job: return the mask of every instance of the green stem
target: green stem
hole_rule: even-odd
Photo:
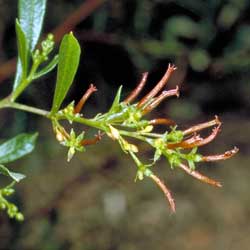
[[[0,101],[0,109],[5,108],[11,108],[20,110],[25,111],[31,113],[32,113],[46,117],[48,117],[49,113],[48,111],[41,109],[37,108],[22,104],[10,101],[10,97],[7,97]]]
[[[53,118],[51,117],[50,116],[50,112],[42,109],[37,108],[22,104],[14,102],[11,102],[9,97],[6,98],[0,101],[0,109],[5,108],[11,108],[20,110],[35,114],[43,116],[49,119]],[[96,121],[91,119],[87,119],[82,117],[75,117],[74,116],[73,121],[92,127],[102,130],[106,131],[108,129],[107,128],[103,123],[102,121]],[[67,118],[63,115],[57,115],[57,119],[65,119]]]
[[[49,119],[53,119],[53,116],[51,116],[50,112],[45,110],[18,103],[14,102],[11,102],[9,97],[6,98],[0,101],[0,109],[3,108],[11,108],[16,109],[35,114],[45,117]],[[109,129],[108,124],[110,124],[110,122],[99,120],[90,119],[74,116],[76,117],[72,117],[72,121],[91,127],[101,130],[108,133]],[[152,139],[148,138],[146,137],[151,135],[149,134],[145,133],[145,135],[140,134],[137,132],[123,130],[119,130],[119,133],[124,136],[131,137],[145,142],[151,144],[150,140]],[[56,114],[56,119],[59,120],[63,120],[67,119],[64,114]],[[161,135],[155,134],[153,136],[158,137]]]
[[[7,97],[1,100],[0,101],[0,109],[7,107],[9,102],[9,98]]]
[[[17,90],[14,90],[12,97],[11,95],[11,100],[13,103],[16,99],[24,90],[29,84],[30,83],[27,78],[22,81],[21,82],[16,89]]]
[[[140,135],[136,132],[127,131],[123,130],[119,130],[119,132],[120,134],[125,136],[134,138],[142,141],[147,142],[147,139],[143,136]]]
[[[91,119],[89,119],[81,117],[74,117],[73,120],[74,121],[88,126],[96,128],[102,130],[106,132],[108,128],[102,121],[98,121]],[[63,117],[62,115],[62,119],[65,119],[64,115]]]
[[[22,104],[14,102],[10,102],[8,106],[5,107],[7,107],[16,109],[24,111],[35,114],[40,115],[45,117],[49,117],[48,116],[50,112],[47,111],[42,109],[37,108]]]
[[[141,135],[143,135],[156,138],[161,138],[162,136],[162,134],[152,133],[144,132],[146,133],[142,132]]]
[[[31,68],[30,72],[27,78],[23,79],[16,89],[13,93],[11,97],[11,101],[14,102],[17,98],[28,86],[32,81],[33,79],[33,77],[35,73],[41,62],[42,61],[37,61],[35,64],[34,62]]]

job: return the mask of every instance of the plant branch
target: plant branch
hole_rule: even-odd
[[[31,113],[46,117],[48,117],[50,112],[42,109],[37,108],[22,104],[14,102],[10,102],[4,107],[7,107],[20,110]]]
[[[107,0],[89,0],[85,1],[74,11],[60,24],[55,29],[48,33],[53,33],[55,38],[55,42],[57,43],[60,41],[64,34],[74,29],[75,26],[86,18],[90,15]],[[16,58],[11,59],[0,66],[0,84],[14,73],[16,68]]]

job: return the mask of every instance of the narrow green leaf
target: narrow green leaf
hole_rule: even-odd
[[[19,7],[18,5],[19,17],[20,23],[23,30],[28,41],[31,52],[33,51],[38,41],[41,31],[45,12],[46,4],[46,0],[19,0]]]
[[[2,163],[6,163],[14,161],[22,157],[31,152],[34,148],[36,140],[38,133],[33,133],[35,134],[20,134],[13,138],[0,145],[0,164]]]
[[[24,32],[21,27],[18,20],[16,18],[16,31],[17,37],[18,55],[19,60],[20,58],[21,68],[21,78],[22,78],[26,77],[27,73],[28,65],[28,45]]]
[[[15,181],[18,182],[25,178],[25,175],[19,173],[13,172],[7,169],[5,166],[1,165],[0,166],[0,174],[2,174],[11,178]]]
[[[114,100],[109,111],[111,113],[115,112],[118,107],[119,109],[120,97],[121,97],[122,85],[121,85],[118,90],[117,92]]]
[[[44,75],[48,73],[54,69],[58,63],[58,60],[59,58],[57,54],[49,63],[49,64],[44,67],[43,69],[38,72],[34,74],[33,79],[35,79],[39,78]]]
[[[76,73],[79,63],[80,55],[81,51],[80,46],[77,40],[72,33],[71,33],[64,36],[60,46],[59,53],[59,57],[57,75],[55,94],[54,95],[52,108],[51,112],[56,113],[59,109],[72,83]]]

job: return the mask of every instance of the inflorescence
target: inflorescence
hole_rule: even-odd
[[[120,101],[121,96],[122,86],[119,89],[109,111],[103,114],[99,114],[90,119],[84,118],[81,111],[87,100],[97,89],[92,83],[88,89],[76,105],[72,102],[67,107],[51,117],[57,140],[64,146],[69,147],[68,156],[68,161],[72,158],[76,151],[85,151],[85,146],[97,143],[102,137],[105,134],[119,143],[121,149],[133,159],[137,167],[136,179],[142,180],[145,176],[151,178],[163,192],[167,199],[173,212],[175,211],[175,203],[171,193],[164,182],[159,177],[153,173],[152,168],[161,157],[165,157],[172,169],[178,168],[183,170],[188,174],[201,181],[217,187],[222,187],[221,183],[206,176],[197,171],[195,164],[199,162],[207,162],[223,160],[230,158],[238,152],[238,148],[236,147],[222,154],[204,156],[198,153],[198,148],[207,144],[214,140],[220,131],[221,127],[221,122],[217,115],[213,120],[193,126],[181,131],[173,120],[166,118],[157,118],[148,120],[144,117],[152,111],[164,100],[172,96],[179,97],[179,87],[169,90],[163,90],[172,74],[176,69],[175,65],[169,65],[166,72],[162,78],[149,93],[136,102],[135,101],[146,84],[148,73],[144,73],[137,87],[122,101]],[[73,128],[69,134],[59,122],[62,119],[66,119],[71,123],[76,122],[95,127],[100,132],[92,139],[85,139],[85,133],[78,134],[77,136]],[[154,157],[149,163],[145,164],[138,158],[139,148],[134,142],[134,139],[147,143],[154,149]],[[157,125],[162,125],[168,127],[164,133],[155,133],[154,130]],[[210,128],[214,128],[208,136],[204,137],[200,136],[200,131]],[[133,143],[129,142],[129,138],[133,138]]]

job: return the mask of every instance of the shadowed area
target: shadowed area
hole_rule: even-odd
[[[222,183],[223,188],[217,188],[201,183],[178,168],[171,169],[166,160],[162,160],[154,166],[154,171],[169,187],[176,203],[176,213],[172,214],[163,194],[149,178],[135,182],[136,168],[130,157],[122,152],[117,143],[106,137],[95,145],[88,146],[86,152],[76,154],[69,164],[67,160],[67,150],[57,143],[49,121],[34,115],[18,111],[3,109],[0,113],[0,137],[2,141],[24,131],[39,131],[38,143],[34,152],[26,157],[10,165],[11,169],[27,174],[27,178],[16,186],[16,194],[11,198],[25,215],[25,221],[21,224],[8,218],[5,213],[0,212],[0,250],[79,250],[86,249],[119,250],[152,249],[215,250],[248,249],[250,228],[248,221],[250,210],[249,190],[250,186],[249,155],[250,122],[249,118],[250,96],[249,52],[250,46],[249,5],[248,1],[191,1],[107,0],[74,26],[73,30],[81,45],[83,51],[77,76],[63,106],[74,100],[78,101],[92,82],[98,90],[86,102],[83,112],[86,117],[90,117],[109,108],[120,84],[124,86],[122,95],[125,99],[140,80],[143,72],[149,71],[147,82],[140,96],[143,97],[163,77],[169,63],[174,63],[178,68],[173,74],[167,85],[168,89],[174,89],[177,84],[180,88],[180,98],[172,97],[160,104],[148,117],[153,119],[159,117],[174,120],[180,129],[187,129],[193,125],[213,119],[214,115],[218,115],[222,124],[220,133],[213,142],[199,149],[202,155],[222,154],[236,146],[241,150],[232,159],[218,162],[205,162],[197,164],[198,171]],[[0,1],[0,61],[2,65],[16,55],[14,20],[16,13],[16,1]],[[55,70],[47,76],[32,84],[19,99],[20,102],[49,110],[51,107],[55,83]],[[44,27],[45,32],[51,31],[87,1],[76,0],[72,1],[49,1]],[[0,83],[0,94],[1,98],[9,94],[12,87],[13,76],[10,76]],[[149,147],[140,142],[139,146],[144,162],[154,157]],[[89,135],[95,135],[96,131],[77,125],[79,131],[85,129]],[[0,184],[4,185],[6,181],[1,175]],[[167,127],[159,126],[159,131],[163,131]]]

